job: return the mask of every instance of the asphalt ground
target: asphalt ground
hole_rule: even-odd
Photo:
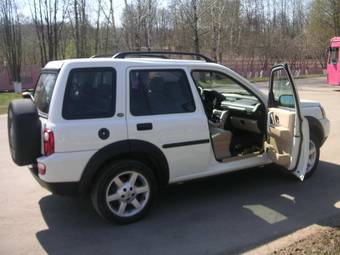
[[[121,254],[230,254],[248,251],[313,224],[324,224],[325,220],[340,214],[339,204],[340,200],[340,93],[338,88],[325,85],[325,78],[297,80],[301,98],[321,101],[331,122],[331,131],[330,136],[322,148],[319,168],[313,177],[301,182],[275,167],[271,166],[250,169],[207,179],[169,187],[159,197],[148,217],[137,223],[121,226],[109,224],[96,215],[88,198],[72,198],[52,195],[36,183],[27,168],[16,166],[10,158],[7,139],[7,122],[5,114],[0,117],[0,254]],[[266,82],[258,85],[265,90]]]

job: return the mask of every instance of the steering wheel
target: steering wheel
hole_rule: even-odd
[[[215,109],[220,108],[221,104],[221,102],[225,100],[225,98],[221,93],[214,91],[215,93],[214,92],[214,97],[212,101],[213,105],[213,109]]]
[[[199,86],[197,86],[198,91],[203,101],[205,100],[204,90],[203,87]]]

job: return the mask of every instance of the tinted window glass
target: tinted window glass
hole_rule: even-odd
[[[57,76],[57,73],[41,73],[41,74],[37,83],[34,94],[34,100],[40,112],[47,114],[48,114],[51,100]]]
[[[110,68],[92,68],[90,69],[76,69],[72,71],[69,76],[64,98],[63,111],[63,117],[66,119],[75,119],[98,118],[110,117],[114,115],[115,111],[116,93],[116,74],[114,70]]]
[[[138,71],[130,71],[130,110],[132,114],[136,116],[149,115],[180,113],[192,112],[195,111],[195,106],[188,81],[185,72],[181,70],[155,70],[151,71],[147,70],[142,70]]]

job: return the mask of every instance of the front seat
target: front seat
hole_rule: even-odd
[[[231,156],[230,150],[230,146],[232,138],[232,134],[230,131],[219,128],[218,128],[211,126],[210,128],[210,132],[212,140],[214,152],[215,156],[217,160],[222,160]]]
[[[164,95],[166,95],[164,89],[164,81],[162,77],[155,77],[150,81],[149,88],[148,97],[148,101],[151,111],[152,109],[152,114],[168,113],[168,102],[167,104],[168,98]]]

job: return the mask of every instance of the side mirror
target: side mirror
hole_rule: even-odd
[[[34,102],[34,98],[32,93],[30,92],[26,92],[28,91],[22,93],[22,97],[26,99],[32,99]]]
[[[280,106],[292,108],[296,107],[295,106],[295,102],[293,96],[294,95],[281,95],[279,98],[279,102]]]

